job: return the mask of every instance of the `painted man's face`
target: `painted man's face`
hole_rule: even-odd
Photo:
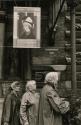
[[[26,35],[30,35],[32,31],[33,27],[32,20],[29,20],[32,22],[26,21],[27,19],[24,21],[23,22],[23,28],[26,34]]]

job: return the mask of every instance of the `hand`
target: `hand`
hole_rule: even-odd
[[[9,125],[8,122],[4,122],[4,125]]]

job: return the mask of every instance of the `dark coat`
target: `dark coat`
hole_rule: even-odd
[[[62,125],[62,116],[60,111],[57,105],[55,104],[54,97],[58,96],[58,95],[51,85],[45,85],[42,90],[41,93],[39,103],[39,108],[38,121],[38,125]]]
[[[36,38],[33,32],[31,32],[29,36],[28,34],[27,36],[26,31],[23,31],[19,36],[20,39],[36,39]]]
[[[18,96],[12,91],[11,93],[7,95],[6,99],[4,100],[3,109],[2,116],[1,125],[4,125],[5,121],[6,122],[10,125],[20,125],[20,119],[19,115],[20,107],[20,100]]]

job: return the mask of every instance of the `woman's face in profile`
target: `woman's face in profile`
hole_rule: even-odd
[[[32,24],[29,23],[25,21],[23,23],[23,29],[25,30],[26,34],[26,35],[30,35],[32,31]]]
[[[57,79],[54,83],[55,90],[56,89],[58,89],[58,83]]]

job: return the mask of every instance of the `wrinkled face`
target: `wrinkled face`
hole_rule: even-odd
[[[28,91],[28,90],[32,92],[35,92],[36,90],[36,83],[32,83],[32,85],[30,82],[30,84],[26,86],[26,91]]]
[[[36,90],[36,84],[35,82],[32,86],[33,90]]]
[[[34,84],[30,85],[29,90],[32,91],[32,92],[36,90],[36,83],[32,83]]]
[[[30,35],[33,27],[32,24],[29,23],[25,21],[23,23],[23,27],[26,33],[26,35]]]
[[[21,91],[20,90],[20,86],[15,86],[14,90],[17,92]]]

